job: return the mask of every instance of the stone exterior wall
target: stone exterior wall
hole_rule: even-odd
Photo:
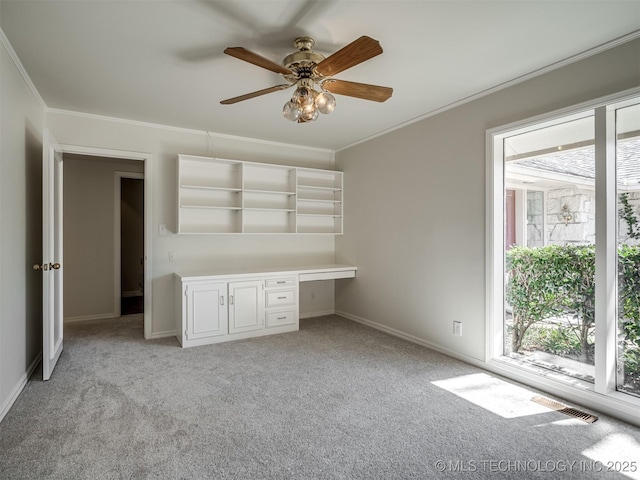
[[[595,243],[595,192],[588,189],[573,187],[547,191],[547,244],[590,244]],[[566,205],[572,217],[565,226],[565,220],[562,215],[562,208]]]
[[[546,216],[547,224],[547,244],[590,244],[595,243],[595,194],[593,190],[575,187],[549,190],[547,194]],[[531,215],[527,226],[529,246],[540,246],[541,231],[537,223],[533,219],[537,217],[538,206],[531,203],[530,208]],[[619,225],[618,242],[633,245],[640,245],[640,240],[629,238],[626,222],[620,218]],[[640,221],[640,191],[629,192],[628,200]],[[562,213],[562,207],[566,204],[572,217],[566,225]],[[622,207],[619,203],[617,210]]]

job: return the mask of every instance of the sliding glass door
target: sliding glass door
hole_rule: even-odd
[[[488,132],[488,305],[488,360],[556,385],[562,384],[581,392],[589,391],[639,406],[640,388],[640,91],[627,94]]]

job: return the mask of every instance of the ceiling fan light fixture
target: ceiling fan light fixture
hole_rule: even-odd
[[[330,114],[335,110],[336,100],[332,93],[368,100],[383,102],[391,97],[393,90],[388,87],[338,80],[330,77],[382,53],[382,49],[378,41],[366,36],[362,36],[326,58],[312,49],[315,43],[311,37],[298,37],[293,44],[299,50],[286,56],[281,65],[241,47],[228,47],[224,53],[283,76],[290,83],[278,85],[221,101],[225,105],[232,104],[295,86],[295,90],[291,98],[283,107],[283,116],[288,120],[300,123],[314,122],[320,114]]]
[[[318,117],[319,113],[317,109],[313,103],[303,107],[302,112],[300,118],[301,118],[306,122],[311,122],[315,121]]]
[[[285,119],[296,122],[300,117],[302,111],[295,102],[289,101],[284,105],[283,110],[283,115]]]
[[[336,101],[335,97],[331,94],[325,91],[318,93],[315,99],[315,103],[316,107],[320,113],[325,114],[329,114],[333,112],[336,105]]]
[[[313,104],[315,100],[315,91],[306,87],[302,86],[297,88],[291,100],[296,103],[302,107]]]

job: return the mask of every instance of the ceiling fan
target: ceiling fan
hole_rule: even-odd
[[[330,77],[382,53],[383,51],[378,41],[366,36],[362,36],[326,58],[321,54],[312,50],[315,44],[313,38],[304,36],[296,39],[293,45],[299,50],[286,56],[281,65],[241,47],[230,47],[223,50],[226,54],[282,75],[288,83],[278,85],[221,101],[222,105],[228,105],[292,87],[297,86],[291,100],[284,105],[283,114],[286,119],[300,123],[313,122],[318,118],[319,113],[328,114],[334,110],[336,101],[332,93],[368,100],[383,102],[392,96],[393,88],[339,80]],[[315,90],[316,84],[321,91]]]

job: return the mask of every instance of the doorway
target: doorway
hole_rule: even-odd
[[[115,233],[114,242],[116,249],[115,260],[120,262],[120,274],[113,277],[117,280],[118,275],[120,280],[115,290],[120,292],[120,316],[131,315],[144,313],[144,174],[129,172],[115,172],[115,187],[116,193],[114,197],[116,201],[114,229]]]
[[[107,165],[112,164],[107,182],[110,193],[93,202],[87,200],[97,184],[93,182],[75,181],[86,198],[70,203],[65,199],[65,211],[70,204],[79,209],[92,210],[82,221],[71,223],[72,215],[64,218],[64,231],[75,230],[86,237],[74,240],[73,235],[65,235],[65,251],[77,253],[74,249],[81,245],[88,246],[79,258],[80,267],[92,278],[85,282],[69,282],[69,277],[74,267],[70,261],[74,257],[67,254],[65,261],[65,304],[70,295],[77,297],[94,306],[94,311],[74,312],[65,306],[65,321],[86,320],[93,318],[112,318],[121,316],[122,293],[136,297],[137,309],[144,319],[144,338],[152,338],[151,311],[151,264],[149,257],[151,250],[151,164],[152,154],[68,145],[60,145],[64,155],[65,165],[65,186],[73,182],[73,178],[67,175],[67,167],[74,158],[85,161],[84,167],[89,163]],[[123,172],[125,178],[131,176],[138,192],[142,191],[142,216],[138,226],[142,226],[142,251],[138,246],[135,263],[137,269],[135,287],[128,287],[126,282],[123,287],[121,256],[121,184],[122,178],[115,177],[118,181],[114,182],[115,171]],[[102,235],[94,235],[99,230]],[[100,212],[95,211],[100,206]],[[95,308],[100,302],[100,308]]]

